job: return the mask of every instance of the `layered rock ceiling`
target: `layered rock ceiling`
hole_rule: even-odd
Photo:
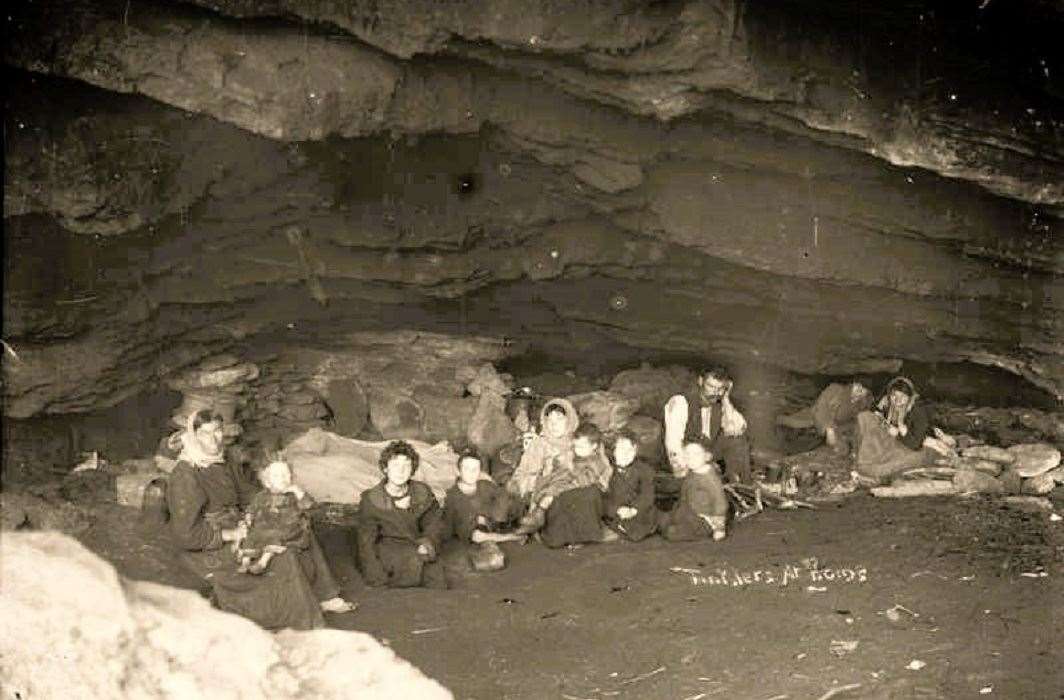
[[[17,418],[109,406],[208,354],[240,345],[282,342],[292,334],[403,327],[486,334],[591,355],[610,345],[764,364],[818,375],[891,370],[903,361],[966,362],[1006,369],[1059,399],[1064,395],[1064,98],[1055,43],[1064,33],[1064,17],[1052,2],[975,2],[947,11],[917,2],[691,2],[201,0],[187,3],[22,3],[7,12],[5,142],[4,413]]]

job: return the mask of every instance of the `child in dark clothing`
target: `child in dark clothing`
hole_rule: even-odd
[[[306,511],[315,504],[299,486],[293,483],[289,465],[278,458],[261,469],[258,476],[264,488],[253,496],[245,517],[248,531],[246,537],[234,544],[240,563],[239,571],[243,573],[261,574],[266,570],[272,557],[283,552],[289,547],[305,550],[310,546],[311,526]]]
[[[662,536],[669,541],[683,541],[710,538],[721,541],[726,535],[726,524],[729,505],[722,481],[719,468],[712,460],[712,455],[701,442],[694,441],[684,444],[682,459],[688,472],[682,483],[679,500],[672,512],[662,514],[661,527]]]
[[[638,458],[638,438],[628,430],[622,430],[607,440],[607,453],[613,466],[613,470],[604,501],[604,520],[610,529],[629,541],[639,541],[652,534],[657,528],[659,513],[655,505],[654,473],[645,462]]]
[[[358,560],[363,577],[370,586],[447,588],[448,584],[437,556],[444,534],[443,512],[428,485],[410,479],[419,464],[419,456],[412,446],[404,441],[393,441],[386,446],[380,457],[380,465],[386,476],[381,482],[363,493],[359,508],[359,521],[357,526]]]
[[[481,478],[484,461],[478,452],[469,448],[460,453],[458,459],[459,476],[455,484],[446,494],[444,512],[446,535],[457,537],[461,542],[473,545],[468,556],[474,569],[480,571],[498,570],[505,566],[505,559],[497,542],[524,540],[522,535],[501,533],[496,531],[519,516],[520,501],[491,480]]]

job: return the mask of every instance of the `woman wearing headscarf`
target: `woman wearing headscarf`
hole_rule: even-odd
[[[904,377],[896,377],[890,381],[875,405],[874,410],[860,413],[857,418],[856,452],[857,458],[856,471],[863,476],[882,481],[899,472],[926,464],[929,458],[928,452],[923,449],[924,441],[931,431],[931,416],[926,404],[922,401],[912,382]]]
[[[532,438],[523,452],[516,468],[507,483],[507,487],[510,492],[522,498],[530,497],[535,488],[540,477],[559,467],[566,467],[571,465],[573,454],[573,435],[579,423],[579,415],[568,399],[556,398],[545,403],[540,413],[540,433]]]
[[[508,485],[509,490],[524,500],[528,510],[516,532],[524,534],[538,532],[543,544],[552,547],[603,541],[605,532],[602,522],[603,492],[608,485],[610,465],[603,454],[592,455],[601,461],[604,471],[588,470],[589,464],[576,464],[588,460],[575,454],[574,445],[579,425],[579,415],[567,399],[552,399],[545,404],[541,412],[541,433],[531,441]],[[592,472],[596,475],[591,484],[583,477]],[[595,439],[595,449],[601,452],[600,439]],[[543,495],[548,495],[548,503],[544,506]]]
[[[323,612],[349,612],[354,606],[342,599],[316,538],[312,534],[310,545],[306,550],[288,550],[274,558],[269,569],[261,575],[242,574],[230,545],[247,535],[242,512],[258,488],[244,473],[240,464],[226,463],[222,432],[222,418],[207,411],[200,411],[190,416],[180,440],[181,449],[168,483],[167,500],[170,533],[174,542],[182,550],[181,561],[211,586],[213,600],[220,609],[241,615],[268,629],[290,628],[300,630],[324,627]]]

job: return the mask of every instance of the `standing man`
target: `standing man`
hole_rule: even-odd
[[[676,475],[683,475],[686,469],[683,463],[683,444],[692,440],[700,440],[706,443],[715,460],[724,463],[724,475],[728,481],[746,483],[751,482],[750,465],[750,448],[745,419],[729,398],[734,381],[725,369],[716,366],[703,371],[698,378],[697,387],[686,393],[672,396],[664,406],[664,442],[670,465]]]

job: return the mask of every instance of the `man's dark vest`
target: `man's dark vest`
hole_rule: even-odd
[[[684,434],[685,442],[707,439],[703,436],[702,411],[703,404],[700,391],[696,389],[685,394],[688,406],[688,417]],[[712,404],[709,441],[715,439],[721,429],[722,415],[723,411],[722,404]]]

